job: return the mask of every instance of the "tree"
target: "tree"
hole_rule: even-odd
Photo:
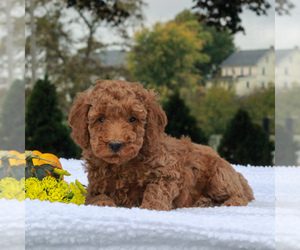
[[[275,149],[276,147],[275,156],[275,165],[278,166],[296,166],[297,164],[297,157],[296,153],[297,149],[298,149],[296,144],[293,140],[293,135],[289,132],[282,126],[278,124],[276,124],[276,128]]]
[[[285,15],[290,14],[290,10],[296,6],[290,1],[288,0],[275,0],[276,4],[275,11],[280,15]]]
[[[234,41],[233,43],[234,37],[229,32],[228,30],[222,30],[218,31],[215,27],[211,27],[207,26],[204,22],[198,23],[196,16],[189,10],[184,10],[175,17],[175,22],[183,24],[186,24],[187,28],[196,29],[200,37],[198,38],[203,38],[203,34],[206,34],[205,40],[207,41],[204,45],[201,53],[205,54],[209,56],[210,60],[204,63],[196,64],[196,66],[199,70],[202,76],[206,78],[209,76],[215,76],[218,72],[218,66],[230,55],[235,51]]]
[[[223,134],[225,131],[227,123],[232,119],[237,110],[237,107],[234,94],[232,91],[225,89],[217,85],[215,85],[210,88],[206,89],[205,94],[196,92],[189,99],[188,103],[192,110],[192,115],[196,117],[198,122],[203,130],[205,131],[208,136],[215,134]]]
[[[235,116],[229,123],[218,148],[218,151],[221,157],[223,157],[231,163],[234,164],[248,165],[249,164],[255,166],[268,166],[272,165],[272,152],[274,149],[274,145],[270,142],[267,134],[263,130],[259,125],[253,124],[249,115],[248,112],[242,109],[239,109]]]
[[[164,108],[168,119],[168,123],[165,130],[166,133],[174,137],[179,138],[183,135],[190,137],[193,142],[203,144],[207,144],[208,141],[203,131],[197,126],[197,122],[195,118],[190,115],[190,110],[183,100],[181,99],[178,91],[175,91],[173,95],[169,97],[169,101],[165,103]]]
[[[124,1],[69,1],[35,0],[35,15],[37,56],[38,60],[37,65],[37,72],[42,72],[42,74],[47,74],[52,81],[59,89],[58,93],[61,106],[66,116],[69,110],[71,102],[78,92],[82,91],[94,84],[95,77],[104,78],[108,75],[112,77],[117,76],[127,70],[120,68],[115,68],[103,66],[97,54],[102,51],[106,50],[108,46],[115,45],[113,42],[106,44],[102,41],[103,36],[99,29],[105,27],[110,27],[112,32],[119,34],[122,37],[126,36],[125,28],[129,26],[134,22],[142,20],[142,14],[141,10],[142,0]],[[31,75],[29,71],[31,65],[30,48],[30,32],[28,32],[26,43],[26,81],[28,82]],[[29,8],[27,0],[25,8]],[[74,33],[74,29],[80,31]],[[27,13],[27,24],[29,18]]]
[[[275,88],[274,84],[272,84],[268,87],[259,89],[251,94],[248,95],[240,98],[239,102],[242,107],[247,110],[250,116],[254,123],[260,125],[262,124],[262,120],[263,118],[267,118],[271,119],[271,125],[270,130],[272,134],[275,134]]]
[[[66,0],[68,7],[73,7],[79,11],[88,10],[94,13],[98,20],[104,21],[113,25],[117,26],[124,22],[127,19],[134,15],[139,18],[142,18],[142,14],[141,9],[144,4],[143,0],[132,1],[128,1],[110,0],[106,1],[92,0]]]
[[[5,96],[3,101],[0,116],[0,150],[16,150],[20,152],[24,152],[25,148],[25,122],[25,111],[24,106],[25,102],[24,89],[24,81],[16,80],[11,86],[9,90]]]
[[[155,87],[161,90],[162,86],[171,89],[178,89],[184,86],[192,86],[198,83],[199,79],[201,78],[195,64],[208,61],[208,57],[200,52],[203,48],[204,40],[199,39],[199,35],[196,31],[192,31],[183,24],[178,24],[174,22],[168,22],[163,24],[159,23],[155,24],[152,30],[148,29],[144,29],[135,34],[135,43],[128,57],[128,66],[130,71],[136,80],[140,81],[150,87]]]
[[[70,139],[70,131],[63,123],[62,114],[58,106],[58,102],[55,87],[45,76],[45,79],[37,81],[26,103],[26,113],[25,117],[26,125],[25,131],[26,145],[26,150],[38,150],[43,152],[52,153],[60,157],[67,157],[65,158],[76,157],[78,154],[78,149],[74,142]]]
[[[222,1],[200,0],[196,0],[195,6],[191,7],[195,10],[197,17],[199,21],[205,21],[208,26],[213,26],[220,30],[228,28],[232,34],[239,32],[246,32],[241,24],[241,20],[240,16],[244,8],[249,9],[258,15],[267,15],[267,11],[271,8],[271,4],[266,0],[250,0],[228,1]],[[276,0],[276,6],[275,10],[279,15],[289,13],[289,10],[295,6],[288,0]]]

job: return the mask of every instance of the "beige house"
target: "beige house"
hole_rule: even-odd
[[[294,86],[300,85],[300,51],[298,47],[293,48],[295,49],[276,50],[275,55],[276,53],[275,60],[275,82],[276,90],[282,90],[293,87]]]
[[[242,96],[250,93],[262,87],[267,87],[270,83],[274,84],[275,72],[275,52],[273,46],[269,49],[255,50],[241,50],[234,53],[221,63],[220,67],[221,69],[221,76],[219,82],[226,87],[233,87],[235,90],[237,95]]]

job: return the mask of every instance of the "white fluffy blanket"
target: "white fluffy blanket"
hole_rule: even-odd
[[[256,200],[245,207],[186,208],[165,212],[142,210],[138,208],[134,209],[87,206],[78,206],[74,204],[51,203],[47,201],[27,200],[20,202],[13,200],[8,201],[4,199],[0,200],[0,249],[20,249],[24,248],[29,249],[156,249],[269,249],[275,249],[275,235],[278,249],[300,249],[299,224],[299,199],[300,168],[284,167],[273,168],[269,167],[234,166],[236,170],[242,173],[248,180],[254,191]],[[83,184],[87,184],[86,176],[81,165],[81,161],[61,159],[63,167],[71,173],[70,177],[65,178],[68,183],[77,179]],[[275,212],[275,177],[276,179],[276,201],[278,205]]]

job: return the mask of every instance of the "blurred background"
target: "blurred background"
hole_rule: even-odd
[[[183,135],[189,135],[193,141],[211,146],[223,157],[233,164],[268,166],[275,164],[275,157],[280,165],[299,165],[299,112],[294,111],[288,112],[286,105],[297,105],[299,74],[298,65],[300,60],[299,41],[293,37],[295,30],[284,33],[287,42],[278,35],[278,28],[287,32],[287,25],[277,25],[277,21],[295,15],[298,11],[293,1],[279,0],[224,1],[196,0],[178,1],[172,0],[158,1],[140,0],[108,1],[66,0],[62,1],[46,0],[11,0],[1,1],[0,57],[1,65],[0,86],[0,129],[1,149],[13,149],[22,150],[26,145],[26,149],[52,153],[64,158],[80,158],[81,151],[71,140],[67,119],[75,94],[94,85],[96,79],[117,79],[140,82],[147,88],[154,88],[161,94],[160,102],[166,112],[169,122],[165,132],[179,138]],[[276,144],[283,143],[289,153],[275,152],[275,126],[280,132],[277,136],[283,139]],[[276,125],[275,120],[275,96],[282,104],[276,111]]]

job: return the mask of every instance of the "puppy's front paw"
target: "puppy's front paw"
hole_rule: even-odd
[[[152,210],[164,211],[168,211],[170,210],[169,206],[160,202],[154,201],[156,202],[152,202],[144,203],[138,208]]]
[[[85,203],[85,205],[103,206],[116,207],[118,207],[117,206],[113,200],[109,197],[103,194],[100,194],[100,195],[92,197],[91,196],[87,196]]]
[[[106,206],[113,207],[117,207],[115,203],[116,202],[110,201],[97,201],[92,203],[89,205],[100,206]]]
[[[209,198],[202,196],[204,197],[200,197],[196,203],[196,206],[199,207],[213,207],[218,205],[216,203],[212,201],[213,200]]]

